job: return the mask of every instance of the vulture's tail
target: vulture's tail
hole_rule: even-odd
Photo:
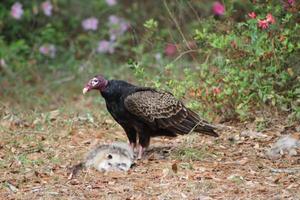
[[[199,116],[195,113],[193,111],[189,110],[189,112],[188,116],[185,121],[191,123],[192,121],[193,126],[192,131],[193,131],[207,135],[217,137],[219,136],[215,131],[217,128],[214,126],[210,124],[205,120],[199,118]],[[187,122],[186,124],[188,124]]]
[[[215,131],[216,128],[208,124],[204,124],[206,125],[199,125],[193,130],[196,132],[203,133],[203,134],[212,136],[217,137],[219,136]]]
[[[166,129],[172,133],[172,136],[176,136],[176,134],[182,135],[191,133],[193,131],[212,136],[217,137],[219,136],[215,131],[217,128],[206,121],[200,118],[196,113],[189,109],[185,110],[182,109],[181,111],[169,118],[165,118],[159,119],[158,118],[156,122],[160,125],[159,126]],[[165,132],[164,135],[166,134]]]

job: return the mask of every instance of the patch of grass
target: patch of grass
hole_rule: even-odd
[[[231,177],[228,179],[238,185],[242,184],[243,182],[244,184],[244,180],[243,177],[235,175]]]
[[[17,160],[21,162],[20,163],[24,166],[30,165],[32,163],[31,160],[28,159],[26,154],[22,154],[18,156]]]
[[[171,156],[172,156],[177,159],[185,161],[200,161],[208,157],[209,157],[209,153],[208,153],[206,148],[204,147],[203,147],[199,149],[193,147],[189,147],[183,146],[174,151]]]
[[[201,181],[194,183],[192,183],[186,186],[192,191],[206,191],[206,192],[218,187],[218,185],[214,182],[211,180],[201,180]]]
[[[0,160],[0,168],[5,168],[7,164],[8,163],[3,160]]]
[[[271,122],[270,124],[270,120],[267,119],[262,117],[259,117],[255,119],[256,126],[256,130],[258,131],[262,131],[266,129],[270,126]]]
[[[180,163],[179,165],[181,169],[185,169],[192,170],[194,169],[192,163],[186,162],[182,162],[184,163]]]
[[[58,157],[51,157],[50,160],[51,163],[54,164],[59,164],[64,163],[61,161],[63,160]]]
[[[205,180],[201,182],[199,186],[203,189],[209,191],[207,190],[211,190],[217,187],[217,184],[214,182],[210,180]]]

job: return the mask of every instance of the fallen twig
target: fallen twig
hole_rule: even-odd
[[[6,184],[9,190],[14,193],[18,192],[18,188],[9,182],[7,180]]]
[[[293,168],[287,169],[289,168],[283,169],[278,169],[270,168],[270,171],[274,173],[296,173],[300,172],[300,168]]]

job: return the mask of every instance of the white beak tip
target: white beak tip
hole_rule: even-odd
[[[88,91],[88,88],[83,88],[83,91],[82,92],[84,96]]]

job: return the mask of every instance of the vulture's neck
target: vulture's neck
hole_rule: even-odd
[[[100,94],[104,97],[102,98],[108,99],[112,97],[114,93],[111,81],[108,81],[107,85],[106,85],[105,89],[101,90],[100,89]]]
[[[121,80],[109,80],[107,85],[105,89],[101,91],[100,92],[104,99],[105,98],[107,100],[118,100],[123,96],[125,96],[131,93],[136,90],[137,87],[136,86]]]
[[[105,100],[110,102],[111,101],[115,101],[119,99],[122,95],[123,86],[118,83],[117,81],[113,80],[109,80],[107,85],[105,89],[101,91],[100,92],[102,96]]]

